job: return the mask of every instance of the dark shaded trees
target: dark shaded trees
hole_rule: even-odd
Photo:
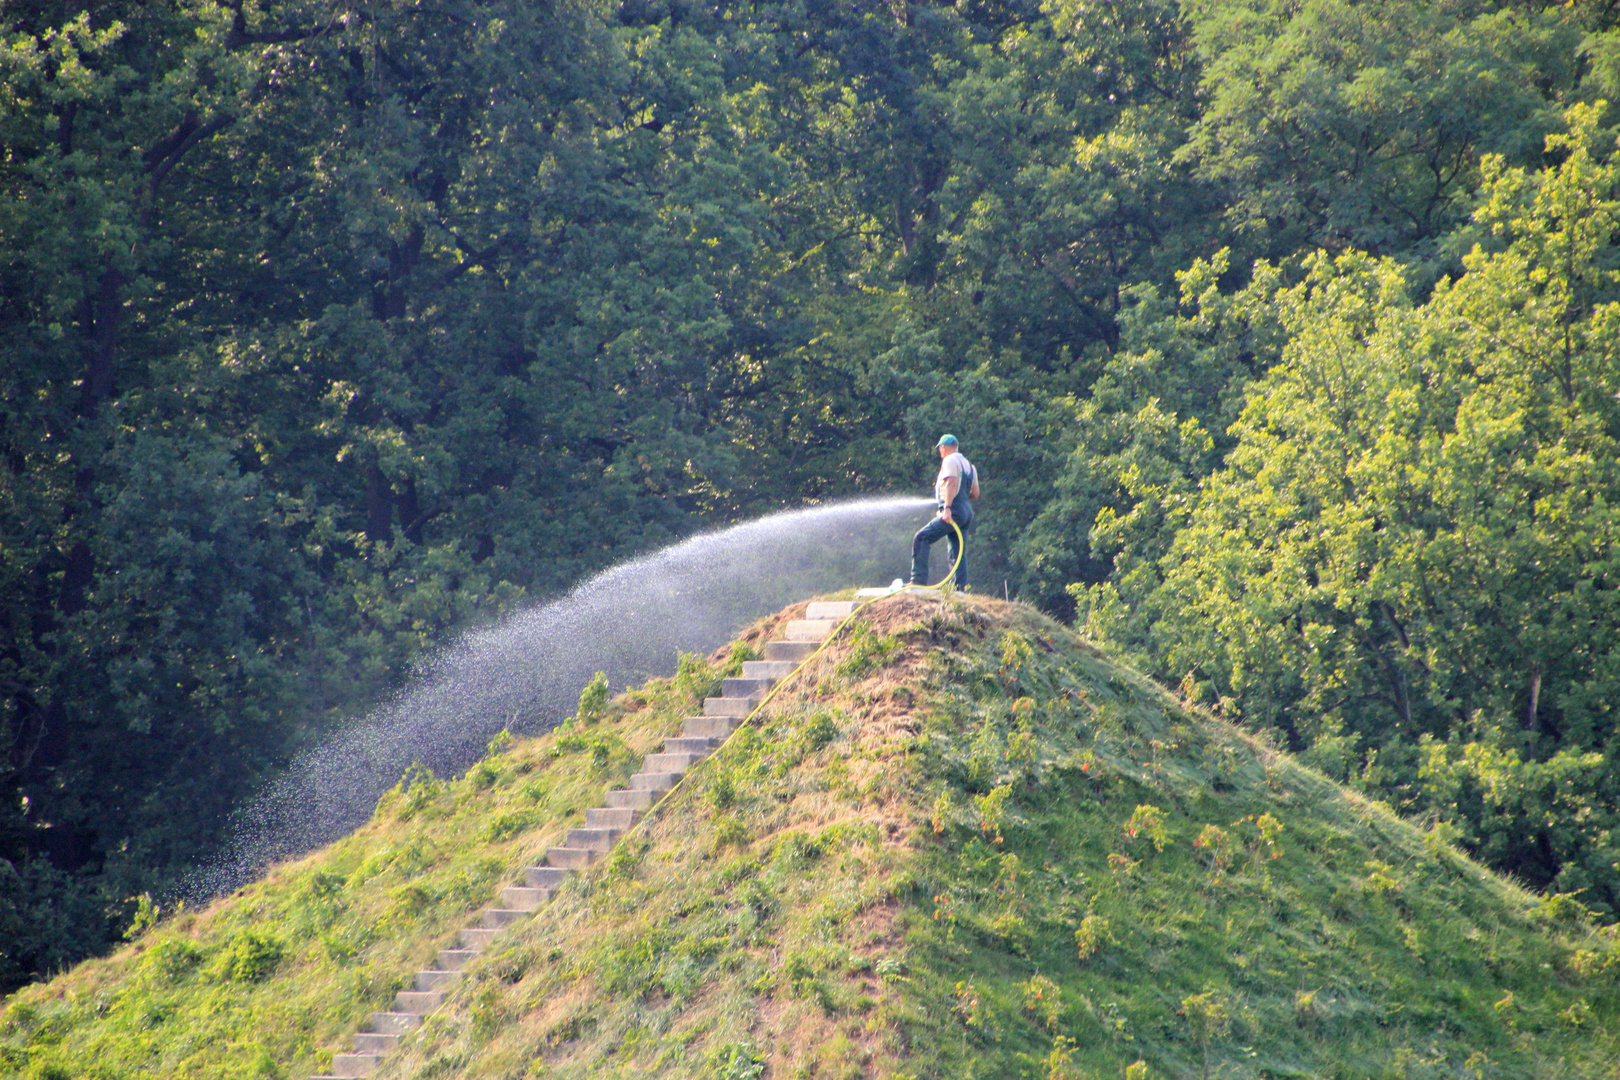
[[[5,754],[0,830],[0,919],[7,981],[85,953],[117,934],[127,896],[162,887],[213,844],[224,814],[298,746],[375,698],[442,634],[701,526],[792,502],[927,483],[926,448],[942,429],[960,434],[989,479],[980,573],[1062,612],[1076,582],[1092,625],[1172,677],[1206,685],[1314,746],[1300,709],[1336,717],[1363,772],[1389,714],[1355,712],[1291,674],[1241,685],[1262,667],[1202,621],[1176,623],[1162,605],[1172,575],[1215,595],[1204,561],[1257,544],[1233,486],[1264,432],[1288,447],[1318,402],[1266,373],[1308,348],[1310,319],[1326,318],[1353,352],[1406,291],[1409,319],[1432,287],[1450,305],[1530,231],[1474,214],[1482,187],[1561,163],[1575,144],[1542,151],[1568,104],[1620,83],[1606,8],[1118,2],[899,4],[844,0],[515,4],[507,0],[321,5],[292,1],[7,6],[0,60],[0,734]],[[1396,786],[1432,776],[1429,806],[1484,822],[1461,713],[1412,665],[1438,632],[1391,599],[1332,608],[1347,671],[1405,702],[1414,735],[1378,759]],[[1598,746],[1565,717],[1577,647],[1570,631],[1543,661],[1466,660],[1517,671],[1542,740],[1505,747],[1526,763]],[[1255,563],[1228,590],[1304,611],[1306,586]],[[1322,298],[1380,283],[1379,315],[1357,322]],[[1529,494],[1501,505],[1503,531],[1540,512]],[[1559,867],[1587,858],[1584,840],[1556,841]],[[1547,475],[1586,477],[1573,449]],[[1329,454],[1301,486],[1347,462]],[[1356,424],[1382,415],[1366,390]],[[1537,380],[1561,380],[1552,352]],[[1477,347],[1452,334],[1445,355]]]

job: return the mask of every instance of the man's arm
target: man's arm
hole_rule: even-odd
[[[956,476],[949,476],[945,479],[943,491],[943,500],[944,504],[939,516],[943,520],[948,522],[952,521],[951,504],[960,488],[960,478]]]

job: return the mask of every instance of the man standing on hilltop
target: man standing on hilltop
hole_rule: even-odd
[[[977,471],[960,451],[955,435],[944,434],[936,446],[941,462],[935,485],[935,498],[939,514],[915,534],[913,542],[911,584],[927,585],[928,565],[932,544],[942,537],[946,539],[951,560],[956,566],[955,587],[968,589],[968,567],[965,549],[965,536],[972,526],[974,515],[970,500],[980,497]],[[961,534],[963,550],[959,553],[958,528]]]

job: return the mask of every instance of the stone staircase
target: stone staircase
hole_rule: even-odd
[[[386,1055],[440,1005],[463,971],[508,925],[531,914],[551,898],[567,877],[605,855],[623,834],[672,789],[688,769],[718,748],[752,713],[771,686],[793,673],[857,606],[857,602],[815,602],[808,605],[805,618],[787,623],[784,640],[766,642],[763,660],[744,662],[741,677],[723,679],[721,696],[705,699],[703,715],[686,719],[682,736],[666,739],[661,752],[648,755],[626,789],[607,791],[602,808],[587,810],[584,828],[569,829],[563,845],[548,849],[544,865],[526,868],[524,885],[503,887],[500,907],[485,908],[477,924],[459,931],[458,947],[439,951],[434,967],[417,972],[412,989],[398,992],[391,1011],[373,1013],[367,1030],[355,1033],[353,1052],[334,1054],[330,1073],[313,1076],[311,1080],[363,1077],[377,1069]]]

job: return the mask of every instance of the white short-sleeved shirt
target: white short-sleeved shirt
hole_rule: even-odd
[[[972,484],[963,484],[963,477],[972,471],[972,464],[959,452],[955,452],[942,459],[935,486],[935,498],[942,502],[946,499],[947,481],[953,477],[957,479],[959,494],[965,494]]]

